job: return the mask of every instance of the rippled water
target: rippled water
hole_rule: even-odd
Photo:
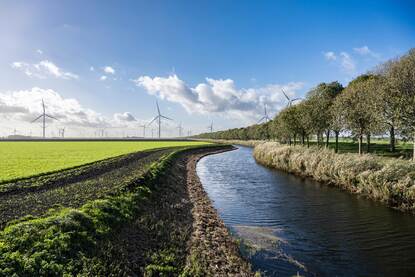
[[[291,276],[298,273],[307,276],[415,276],[415,216],[392,210],[380,204],[307,179],[303,179],[283,172],[269,169],[257,164],[252,156],[252,149],[241,146],[238,150],[205,157],[198,163],[197,170],[204,187],[226,225],[248,242],[258,247],[257,251],[252,254],[250,258],[255,270],[261,270],[272,276]]]

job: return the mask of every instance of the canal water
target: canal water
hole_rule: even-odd
[[[292,276],[298,274],[305,276],[415,276],[415,216],[396,211],[376,202],[316,182],[279,171],[266,168],[256,163],[252,155],[252,149],[240,146],[237,150],[205,157],[197,164],[197,171],[203,185],[218,212],[225,223],[235,235],[241,238],[246,246],[243,251],[253,265],[254,270],[259,270],[267,276]]]

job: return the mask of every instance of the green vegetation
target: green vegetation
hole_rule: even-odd
[[[160,150],[149,150],[125,155],[118,157],[105,160],[81,167],[65,170],[50,174],[5,184],[0,185],[0,220],[0,230],[9,222],[27,215],[36,216],[40,216],[46,213],[51,209],[74,208],[78,208],[91,200],[104,198],[109,195],[115,195],[133,181],[143,176],[151,165],[162,157],[177,150],[177,148],[169,148]]]
[[[411,149],[415,150],[415,146],[410,148],[405,144],[396,144],[396,138],[404,142],[411,140],[415,142],[415,49],[413,49],[398,59],[389,61],[381,65],[374,71],[357,77],[348,84],[345,88],[337,82],[319,84],[309,92],[304,100],[298,104],[288,106],[284,109],[270,122],[263,124],[200,135],[201,138],[220,139],[255,140],[277,140],[281,143],[292,145],[299,144],[310,146],[314,140],[318,146],[333,147],[336,152],[350,150],[354,152],[356,148],[359,154],[370,153],[375,150],[377,154],[385,154],[391,156],[401,156],[408,157]],[[388,147],[382,142],[373,145],[373,138],[378,138],[388,136]],[[353,138],[351,142],[341,143],[341,136]],[[363,148],[364,138],[367,146]]]
[[[292,146],[284,145],[274,142],[268,142],[256,146],[254,150],[254,157],[260,163],[267,166],[293,173],[298,175],[311,177],[315,180],[334,185],[355,193],[363,194],[373,199],[381,201],[392,207],[413,212],[415,211],[415,163],[409,161],[397,159],[389,159],[373,155],[343,154],[337,154],[330,150],[313,147],[308,148],[301,146]]]
[[[88,202],[78,209],[63,209],[57,212],[51,211],[49,216],[42,218],[29,219],[9,224],[0,234],[0,276],[27,276],[48,275],[52,276],[89,274],[101,266],[100,261],[94,258],[101,243],[106,241],[115,234],[117,230],[126,223],[131,222],[139,211],[142,203],[151,197],[151,193],[158,191],[157,184],[172,165],[173,160],[177,158],[182,151],[191,147],[176,149],[151,165],[144,175],[128,180],[113,180],[114,184],[121,181],[122,185],[114,185],[123,188],[112,195]],[[161,272],[174,271],[178,270],[169,266],[173,257],[169,253],[161,252],[152,256],[153,260],[145,270],[156,275]],[[182,198],[176,198],[180,202]],[[156,222],[155,229],[159,223]],[[161,230],[165,227],[161,225]],[[156,200],[155,204],[159,205]]]
[[[125,142],[111,142],[95,141],[93,142],[0,142],[0,183],[5,181],[37,175],[73,167],[129,153],[157,148],[166,147],[201,145],[203,142],[179,141],[151,141],[135,142],[131,141]]]
[[[188,191],[188,173],[187,162],[190,155],[203,155],[211,147],[212,151],[222,150],[227,148],[210,144],[202,146],[189,146],[143,151],[101,161],[88,165],[63,171],[16,181],[16,184],[28,182],[21,188],[12,185],[0,193],[0,204],[5,205],[11,201],[17,206],[2,210],[1,219],[10,212],[14,213],[22,206],[17,220],[7,222],[7,226],[0,233],[0,276],[110,276],[133,275],[156,276],[194,276],[187,271],[189,264],[206,266],[210,268],[199,268],[202,273],[214,267],[189,254],[189,242],[194,230],[192,211],[194,200],[191,200]],[[26,196],[35,199],[31,206],[27,206]],[[200,227],[209,234],[211,229],[202,223]],[[43,209],[42,213],[29,215],[29,212]],[[229,267],[239,268],[233,256],[233,262]],[[234,245],[221,246],[231,249]],[[59,203],[60,207],[55,207],[53,203]],[[199,243],[204,244],[204,238]]]

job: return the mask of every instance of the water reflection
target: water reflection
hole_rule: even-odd
[[[276,243],[270,247],[264,247],[253,252],[250,258],[255,268],[264,271],[269,275],[292,276],[298,272],[307,276],[415,276],[415,217],[395,211],[375,202],[308,180],[260,166],[253,160],[251,148],[240,147],[238,150],[205,157],[199,163],[197,169],[203,185],[226,224],[237,234],[251,242],[277,238]]]

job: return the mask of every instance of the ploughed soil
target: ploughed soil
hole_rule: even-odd
[[[22,217],[35,216],[42,216],[52,209],[59,209],[65,207],[76,208],[83,205],[90,200],[99,199],[111,194],[115,194],[121,189],[123,185],[142,176],[147,170],[151,163],[159,160],[162,156],[172,152],[174,148],[169,149],[165,149],[146,151],[129,154],[105,160],[80,167],[61,171],[45,175],[25,179],[0,185],[0,229],[4,228],[8,222]]]
[[[196,172],[197,160],[206,155],[232,150],[230,146],[214,147],[189,150],[181,154],[162,175],[151,189],[151,195],[140,204],[138,215],[134,221],[121,227],[110,239],[100,243],[96,255],[85,269],[85,275],[113,276],[176,276],[180,274],[187,276],[253,276],[250,266],[240,255],[237,243],[233,240],[223,222],[218,215],[202,186]]]

